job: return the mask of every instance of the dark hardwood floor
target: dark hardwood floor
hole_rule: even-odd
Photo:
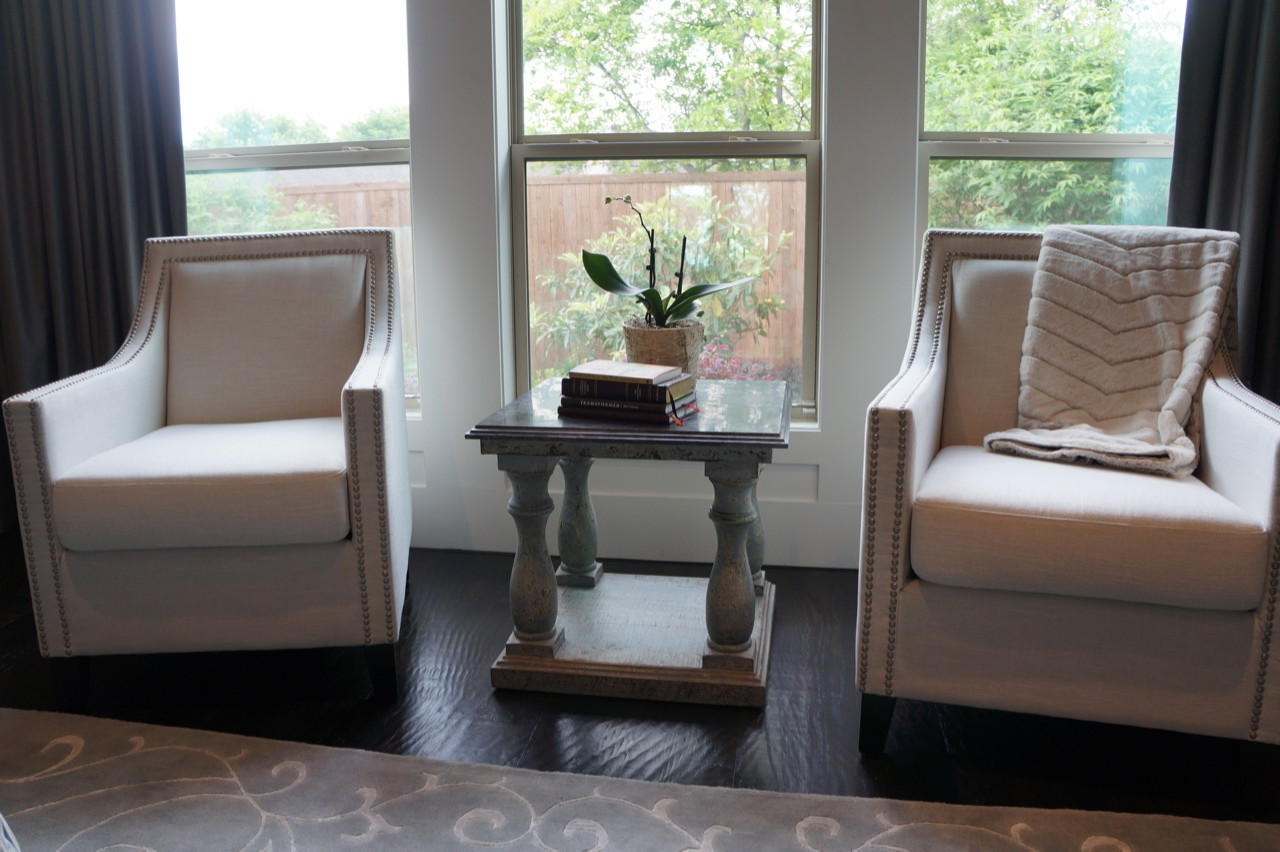
[[[510,631],[506,592],[511,554],[414,550],[412,554],[403,636],[397,652],[402,695],[392,704],[372,701],[362,653],[354,649],[97,658],[88,661],[85,711],[91,715],[453,760],[681,783],[976,804],[1155,812],[1210,818],[1280,821],[1280,747],[1243,749],[1228,740],[899,700],[884,756],[864,759],[857,754],[858,694],[852,679],[856,580],[854,572],[780,568],[768,570],[778,594],[768,702],[762,711],[491,690],[488,671]],[[54,662],[38,656],[18,536],[0,535],[0,706],[58,710]],[[610,561],[606,570],[699,576],[702,566]]]

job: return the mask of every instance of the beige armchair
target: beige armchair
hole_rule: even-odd
[[[3,403],[40,651],[48,657],[364,645],[378,692],[395,692],[394,655],[404,599],[411,522],[400,331],[397,316],[392,232],[384,230],[339,230],[307,233],[154,239],[146,243],[138,311],[124,345],[104,366],[10,398]]]
[[[1280,559],[1277,531],[1280,409],[1244,388],[1221,352],[1213,362],[1197,397],[1203,433],[1196,475],[1183,479],[1001,455],[983,449],[983,437],[1016,424],[1021,347],[1041,235],[933,231],[926,235],[911,332],[901,370],[868,407],[855,677],[863,696],[860,745],[865,754],[882,750],[896,697],[1149,727],[1265,742],[1280,743],[1280,671],[1268,663],[1276,636]]]

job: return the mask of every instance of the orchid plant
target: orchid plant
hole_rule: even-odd
[[[744,278],[729,282],[709,284],[699,284],[684,288],[684,273],[687,238],[682,239],[680,266],[675,275],[675,285],[664,295],[657,289],[655,230],[647,226],[642,213],[629,194],[620,197],[606,196],[605,203],[624,202],[636,215],[649,243],[649,258],[645,268],[648,273],[648,286],[643,288],[628,283],[617,271],[606,255],[582,249],[582,263],[587,274],[596,285],[608,292],[625,297],[634,297],[645,309],[645,321],[647,325],[665,328],[678,321],[702,315],[696,304],[701,297],[745,283],[752,278]]]

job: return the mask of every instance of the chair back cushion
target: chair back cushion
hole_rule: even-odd
[[[986,434],[1016,426],[1022,341],[1026,327],[1032,279],[1037,263],[1033,260],[958,258],[951,262],[945,400],[943,410],[941,446],[961,444],[981,445]]]
[[[352,252],[253,255],[255,249],[247,242],[244,256],[181,257],[169,264],[168,362],[168,424],[247,422],[340,416],[340,394],[362,352],[367,321],[366,255]]]

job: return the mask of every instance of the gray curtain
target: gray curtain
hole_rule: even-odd
[[[1242,238],[1236,293],[1240,374],[1256,391],[1280,403],[1280,120],[1280,0],[1189,0],[1183,49],[1168,224],[1239,231]]]
[[[137,298],[143,240],[186,231],[174,0],[5,0],[0,5],[0,256],[0,399],[105,362],[124,339]],[[0,469],[0,529],[12,528],[15,514],[7,435]]]

